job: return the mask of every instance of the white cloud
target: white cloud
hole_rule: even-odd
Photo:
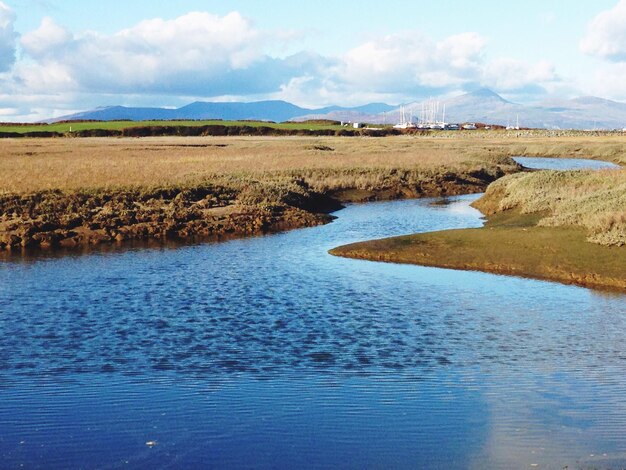
[[[12,88],[21,89],[29,93],[59,93],[77,91],[80,87],[74,78],[70,68],[60,63],[52,61],[43,61],[45,62],[25,63],[20,63],[16,64],[14,72],[15,81]]]
[[[481,60],[481,56],[486,45],[486,40],[477,33],[473,32],[468,32],[448,37],[437,45],[437,55],[440,60],[447,63],[456,70],[474,69],[480,65]]]
[[[397,100],[410,99],[431,94],[441,94],[483,86],[502,92],[521,92],[519,96],[545,93],[545,88],[560,80],[552,64],[544,61],[533,63],[507,58],[499,58],[487,61],[484,57],[488,41],[473,31],[448,37],[438,42],[414,33],[405,33],[367,42],[347,52],[335,78],[338,84],[344,83],[346,89],[357,88],[365,92],[383,94],[395,93]]]
[[[222,16],[201,12],[192,12],[171,20],[157,19],[145,20],[132,27],[107,35],[94,32],[71,32],[50,18],[44,18],[37,29],[22,35],[20,42],[23,58],[12,67],[11,72],[0,76],[0,90],[15,97],[15,107],[8,98],[0,106],[18,109],[25,117],[42,111],[29,111],[27,106],[52,107],[47,115],[59,114],[59,110],[117,104],[158,106],[180,99],[253,99],[280,98],[311,107],[330,104],[357,105],[373,101],[402,102],[437,95],[443,95],[483,86],[527,96],[545,93],[545,88],[557,82],[558,78],[552,65],[546,62],[530,63],[504,58],[486,61],[487,40],[476,32],[468,32],[447,37],[437,41],[413,31],[372,39],[342,54],[332,57],[309,52],[300,52],[287,57],[272,56],[267,52],[281,50],[281,43],[288,45],[283,50],[294,50],[293,39],[299,33],[291,31],[263,31],[237,12]],[[5,13],[14,51],[13,13]]]
[[[206,93],[211,94],[210,87],[216,87],[218,94],[225,91],[235,74],[265,60],[262,49],[264,39],[262,34],[254,28],[250,22],[237,13],[231,13],[222,17],[205,13],[188,13],[173,20],[156,19],[143,21],[135,26],[112,35],[90,33],[74,36],[48,18],[44,19],[39,29],[25,35],[21,41],[24,52],[39,63],[30,69],[26,66],[21,68],[19,78],[36,87],[38,79],[41,86],[47,86],[45,72],[49,68],[56,71],[62,83],[66,83],[69,76],[81,90],[97,92],[146,92],[160,90],[174,93],[186,91],[192,88],[199,92],[202,87],[206,87]]]
[[[407,32],[367,42],[347,52],[344,57],[344,62],[340,75],[344,81],[363,87],[367,90],[376,90],[380,91],[384,88],[392,89],[396,91],[408,91],[423,88],[438,89],[474,81],[479,74],[482,53],[487,42],[478,33],[465,33],[449,37],[438,43],[419,34]]]
[[[589,24],[587,32],[580,44],[581,51],[587,54],[614,61],[626,61],[626,0],[620,0],[618,4],[612,9],[602,12]]]
[[[64,28],[56,24],[52,18],[47,17],[42,20],[40,27],[36,30],[23,35],[20,41],[22,47],[27,54],[34,58],[39,59],[45,58],[48,55],[53,53],[69,43],[73,38],[70,32]]]
[[[626,100],[626,82],[624,78],[626,75],[626,62],[610,63],[602,64],[594,70],[594,73],[581,84],[588,93],[595,96],[608,97],[619,100]]]
[[[16,44],[16,38],[17,36],[14,30],[15,14],[5,3],[0,0],[0,72],[4,72],[10,69],[15,60]]]
[[[518,60],[502,58],[493,60],[485,66],[484,73],[483,82],[488,85],[501,91],[506,91],[519,90],[531,86],[540,86],[544,84],[558,80],[558,78],[553,65],[544,61],[532,64]]]

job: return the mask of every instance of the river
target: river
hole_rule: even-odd
[[[504,468],[613,468],[626,466],[626,296],[548,282],[478,273],[353,260],[327,255],[328,249],[355,241],[439,229],[482,226],[480,214],[469,206],[475,196],[371,203],[345,207],[332,224],[260,237],[186,246],[113,250],[63,256],[11,257],[0,260],[0,468],[187,468],[418,468],[431,469]]]

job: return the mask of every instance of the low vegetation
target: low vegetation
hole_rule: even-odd
[[[626,292],[626,248],[613,246],[608,247],[590,243],[585,240],[584,230],[577,227],[546,227],[536,226],[539,215],[524,215],[514,211],[491,217],[484,228],[440,231],[351,244],[331,250],[331,254],[352,258],[440,267],[454,269],[479,271],[549,280],[595,288],[613,289]]]
[[[26,134],[36,132],[52,132],[62,134],[72,134],[79,136],[88,131],[102,130],[107,131],[120,131],[134,129],[144,129],[157,128],[162,130],[166,128],[176,129],[195,128],[210,128],[215,125],[217,130],[224,128],[231,128],[253,130],[259,128],[286,130],[341,130],[340,122],[327,120],[318,120],[314,121],[278,123],[266,121],[226,121],[217,119],[215,120],[169,120],[135,121],[126,120],[112,121],[67,121],[49,124],[44,123],[32,124],[20,124],[4,123],[0,125],[0,133],[17,133]],[[221,131],[228,134],[228,129]]]
[[[623,146],[626,138],[613,136],[544,138],[533,135],[522,137],[512,133],[488,138],[484,132],[434,136],[406,135],[380,139],[369,138],[311,137],[184,137],[49,139],[0,139],[0,248],[72,246],[125,240],[177,237],[240,235],[326,223],[330,219],[325,213],[338,207],[341,202],[460,194],[485,191],[488,184],[507,174],[518,172],[522,169],[509,158],[525,148],[533,147],[533,155],[566,157],[583,153],[587,156],[620,161],[620,153],[600,154],[603,146]],[[598,221],[594,227],[624,225],[618,213]]]
[[[476,270],[546,279],[592,287],[612,288],[626,291],[626,180],[626,169],[594,171],[541,171],[508,175],[491,184],[484,195],[473,204],[489,217],[484,228],[445,231],[406,236],[353,244],[333,249],[331,253],[340,256],[459,269]]]
[[[490,185],[485,195],[473,205],[484,213],[490,215],[513,209],[519,210],[523,214],[544,214],[538,221],[538,226],[555,227],[563,227],[574,226],[583,228],[586,232],[588,241],[604,245],[626,246],[626,170],[605,170],[601,171],[547,171],[510,175],[499,180]]]
[[[479,157],[467,151],[452,151],[436,142],[419,145],[409,139],[277,138],[210,138],[89,139],[7,139],[0,142],[0,173],[7,176],[0,181],[0,248],[13,250],[31,247],[79,246],[117,241],[168,237],[181,238],[250,234],[320,224],[330,220],[324,212],[339,208],[339,201],[347,201],[462,193],[483,191],[488,183],[505,174],[520,169],[510,158],[487,155]]]
[[[483,190],[487,181],[519,169],[508,157],[486,150],[482,152],[475,148],[472,141],[457,141],[423,140],[405,135],[388,139],[319,137],[197,137],[113,138],[61,139],[0,139],[0,193],[25,194],[43,190],[60,190],[64,191],[187,185],[194,185],[223,176],[240,177],[303,179],[316,191],[323,192],[347,189],[386,190],[414,185],[433,177],[454,179],[454,175],[467,174],[485,180],[474,191]]]

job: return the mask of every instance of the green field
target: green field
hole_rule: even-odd
[[[151,127],[155,126],[174,127],[197,127],[211,125],[234,126],[267,127],[278,129],[297,130],[337,130],[343,128],[338,124],[333,124],[329,122],[295,122],[277,123],[262,121],[234,121],[212,120],[156,120],[154,121],[109,121],[87,122],[70,122],[50,124],[15,125],[6,124],[0,125],[0,133],[5,132],[25,133],[32,132],[53,132],[64,133],[96,129],[111,130],[121,130],[136,127]]]

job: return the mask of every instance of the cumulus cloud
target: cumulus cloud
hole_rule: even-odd
[[[626,61],[626,0],[620,0],[618,4],[613,8],[601,13],[589,24],[587,32],[580,44],[580,48],[584,53],[613,61],[621,62]]]
[[[626,62],[619,62],[617,63],[610,63],[600,64],[588,78],[582,81],[581,85],[589,94],[604,97],[608,96],[618,100],[626,100],[626,82],[624,78],[626,75]]]
[[[236,12],[222,17],[207,13],[195,12],[170,20],[155,19],[143,21],[135,26],[112,35],[89,33],[75,36],[48,18],[43,20],[39,29],[23,36],[21,43],[25,53],[37,61],[39,66],[21,68],[20,77],[34,87],[39,79],[43,87],[46,80],[45,71],[51,67],[65,83],[69,76],[79,89],[113,93],[161,92],[173,93],[182,92],[204,94],[227,94],[240,82],[258,83],[262,89],[263,75],[255,75],[254,68],[262,70],[271,66],[271,59],[264,55],[262,49],[265,38],[249,21]]]
[[[16,38],[17,36],[14,30],[15,14],[5,3],[0,0],[0,72],[4,72],[10,69],[15,60],[16,44]]]
[[[512,59],[503,58],[493,60],[485,66],[483,82],[501,91],[516,91],[531,87],[536,87],[549,82],[558,81],[558,77],[552,64],[544,61],[535,63],[529,63]]]
[[[499,58],[489,61],[484,58],[487,45],[486,39],[473,31],[451,36],[437,42],[427,37],[411,33],[405,33],[367,42],[347,52],[338,68],[335,83],[344,83],[347,89],[357,88],[370,93],[374,92],[383,95],[391,92],[403,95],[409,99],[430,94],[439,94],[480,87],[489,87],[501,92],[512,92],[530,94],[545,94],[545,87],[560,80],[552,64],[548,62],[533,63],[507,58]]]
[[[116,94],[175,94],[191,96],[256,95],[282,92],[292,96],[317,94],[321,101],[357,90],[364,96],[405,96],[443,92],[478,85],[493,86],[504,90],[520,88],[531,82],[539,82],[553,79],[554,73],[549,64],[527,64],[506,59],[485,64],[483,57],[487,41],[477,33],[467,32],[436,41],[415,32],[407,32],[368,41],[335,58],[303,52],[284,58],[271,57],[263,51],[271,35],[256,29],[250,21],[236,12],[223,16],[194,12],[171,20],[151,19],[111,35],[93,33],[73,34],[49,18],[44,18],[38,29],[22,36],[21,45],[24,53],[32,59],[16,66],[15,79],[32,91],[68,91]]]
[[[367,42],[347,52],[339,75],[345,81],[362,87],[366,90],[380,90],[384,88],[407,92],[418,89],[438,89],[474,81],[479,74],[482,53],[486,42],[478,33],[464,33],[450,37],[438,43],[424,36],[413,33],[402,33]]]
[[[72,34],[64,28],[56,24],[52,18],[47,17],[42,20],[40,27],[36,30],[23,35],[21,39],[21,44],[25,52],[35,59],[42,59],[60,49],[67,44],[73,39]]]

